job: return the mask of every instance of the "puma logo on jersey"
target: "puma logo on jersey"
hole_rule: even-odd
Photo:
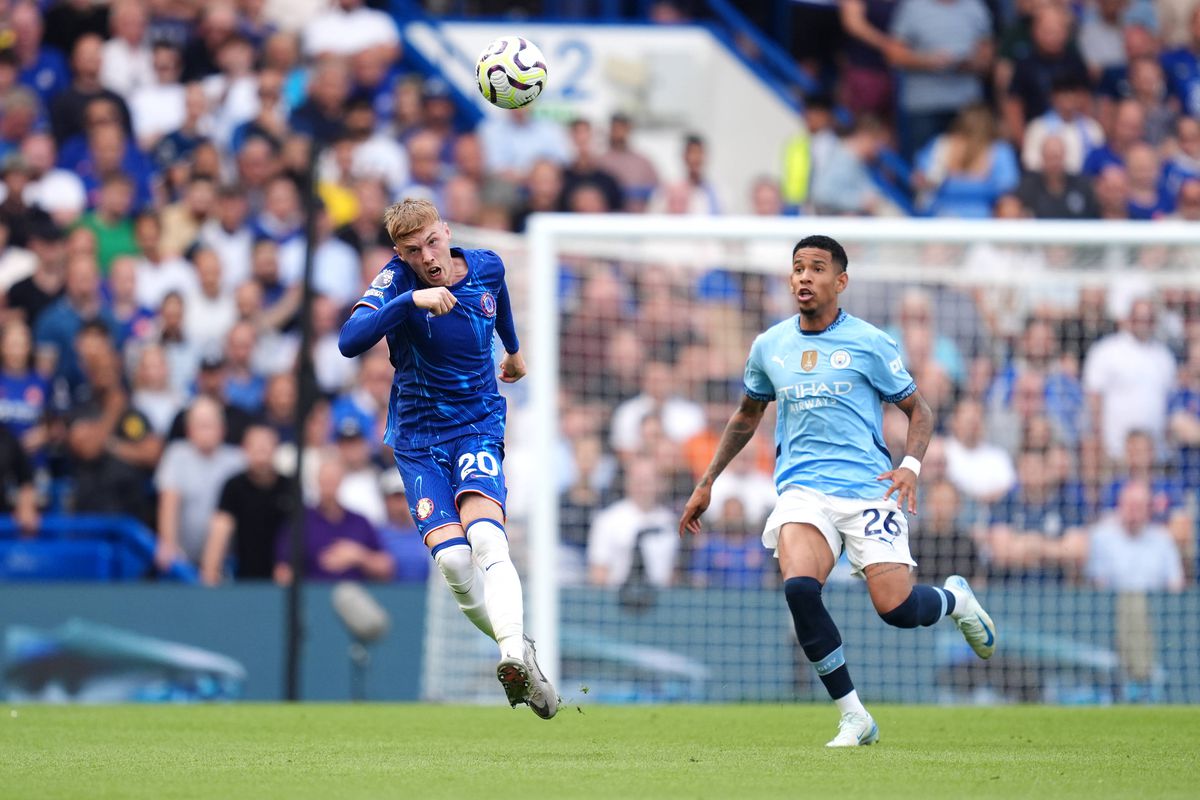
[[[781,357],[776,355],[777,356],[772,356],[772,361],[778,363],[781,367],[785,367],[785,361]]]

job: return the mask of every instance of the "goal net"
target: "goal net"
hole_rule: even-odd
[[[504,258],[530,377],[510,388],[506,468],[510,492],[508,531],[525,585],[528,631],[537,638],[541,661],[567,702],[780,701],[826,697],[796,642],[774,557],[759,544],[764,520],[775,501],[773,403],[752,442],[716,483],[701,537],[679,539],[677,517],[741,396],[745,357],[754,336],[797,310],[786,285],[794,242],[814,232],[835,237],[848,250],[850,279],[842,307],[891,333],[938,421],[920,479],[920,513],[909,521],[917,581],[939,585],[954,572],[969,577],[1000,629],[999,650],[988,663],[976,659],[950,621],[917,631],[889,628],[874,612],[864,585],[841,559],[823,593],[841,633],[851,674],[864,699],[903,702],[1200,702],[1200,594],[1196,589],[1197,491],[1200,469],[1200,229],[1181,223],[1137,224],[552,215],[533,218],[526,237],[455,228],[457,242],[496,249]],[[428,596],[423,697],[438,701],[495,701],[494,648],[465,621],[436,574]],[[888,406],[883,435],[895,463],[903,456],[907,419]]]

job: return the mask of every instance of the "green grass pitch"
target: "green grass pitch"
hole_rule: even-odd
[[[1081,798],[1200,798],[1200,708],[962,708],[873,706],[883,739],[872,747],[833,751],[822,746],[833,735],[837,716],[832,706],[788,705],[609,707],[565,705],[557,719],[544,723],[525,709],[414,705],[249,705],[76,707],[0,706],[0,797],[8,800],[225,798],[348,800],[390,798],[523,798],[873,798],[883,800]]]

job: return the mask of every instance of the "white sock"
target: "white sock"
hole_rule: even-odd
[[[859,698],[856,690],[852,690],[850,693],[834,701],[840,714],[844,714],[850,712],[856,712],[869,715]]]
[[[482,571],[487,612],[503,657],[523,658],[523,597],[520,579],[510,557],[507,538],[502,526],[494,520],[483,518],[470,523],[466,533],[477,564]]]
[[[484,586],[482,581],[478,580],[478,571],[466,538],[458,537],[434,546],[432,555],[461,609],[468,619],[490,638],[496,639],[486,608]]]

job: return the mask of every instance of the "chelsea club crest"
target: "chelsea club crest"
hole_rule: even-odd
[[[494,297],[490,292],[486,292],[481,296],[480,303],[481,307],[484,313],[487,317],[494,317],[496,314],[496,302]]]

